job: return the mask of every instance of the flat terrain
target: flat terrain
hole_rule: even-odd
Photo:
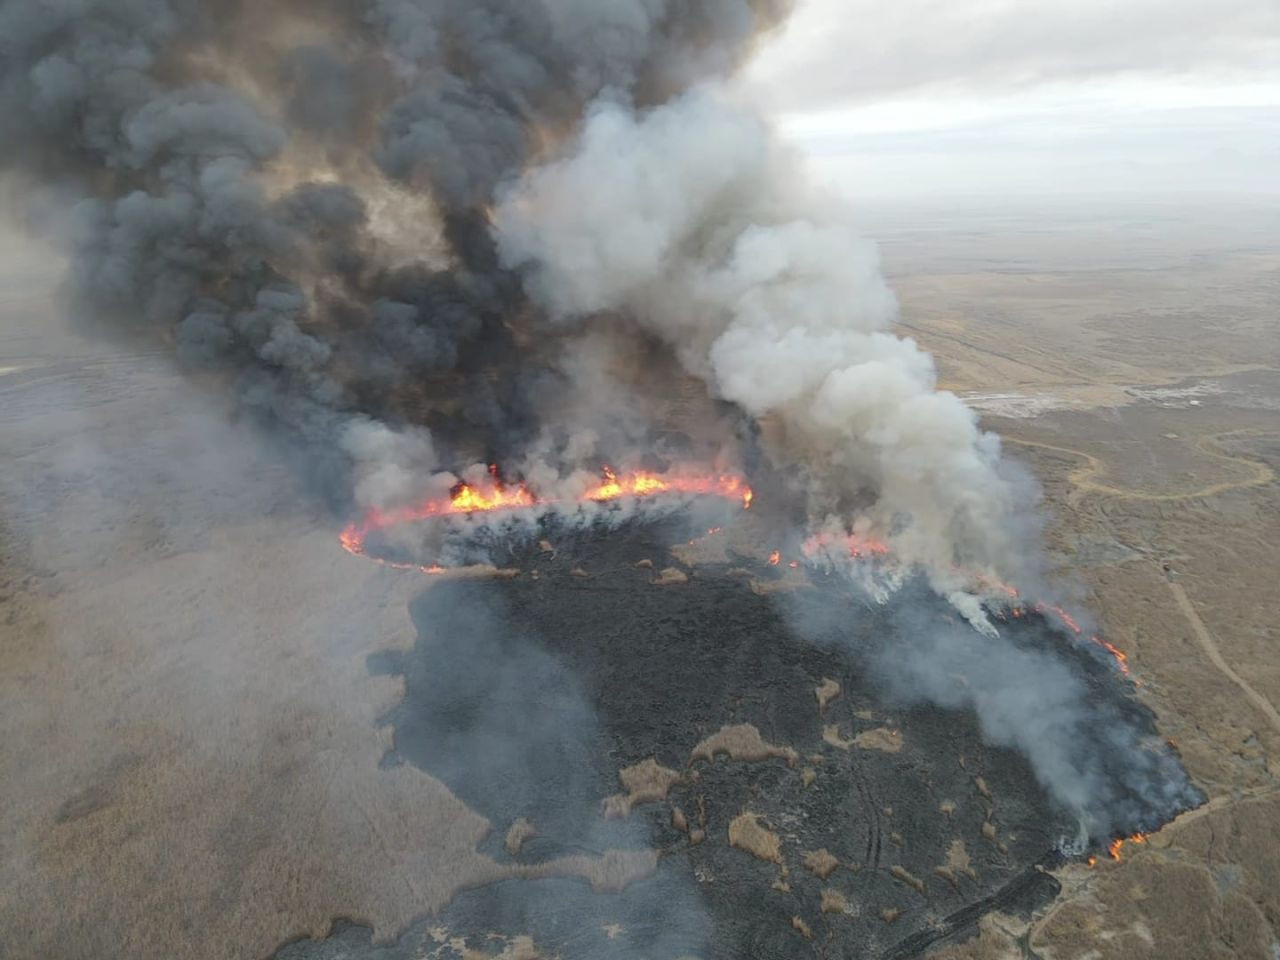
[[[1054,558],[1110,639],[1126,653],[1166,736],[1176,741],[1191,774],[1213,799],[1139,846],[1126,846],[1122,862],[1062,871],[1065,895],[1033,924],[990,922],[981,942],[952,956],[1058,959],[1243,957],[1268,960],[1280,954],[1280,800],[1275,773],[1280,750],[1280,607],[1275,588],[1280,556],[1280,210],[1192,202],[1180,207],[1133,203],[988,212],[985,222],[971,208],[878,214],[871,229],[885,240],[886,264],[903,303],[904,322],[939,359],[943,383],[969,397],[1013,457],[1029,465],[1044,486]]]
[[[386,759],[395,746],[395,707],[412,694],[413,675],[370,667],[421,642],[408,611],[423,582],[338,552],[328,520],[297,497],[291,477],[203,391],[194,390],[157,357],[61,334],[52,290],[58,267],[45,253],[5,239],[0,262],[0,847],[0,956],[20,958],[264,958],[295,937],[323,938],[338,917],[364,924],[385,941],[468,893],[512,878],[520,834],[456,778]],[[978,941],[949,950],[950,957],[1060,960],[1274,958],[1280,949],[1280,791],[1273,771],[1280,746],[1280,602],[1276,598],[1280,504],[1280,214],[1274,209],[1203,203],[868,209],[866,231],[882,243],[908,331],[938,355],[943,385],[963,393],[1043,484],[1054,560],[1107,637],[1128,654],[1143,698],[1211,801],[1113,861],[1056,871],[1062,894],[1030,917],[988,916]],[[783,884],[766,821],[719,828],[705,856]],[[627,865],[601,845],[561,857],[555,875],[603,885],[629,877]],[[533,947],[508,929],[480,955],[533,958]],[[825,752],[840,758],[861,723],[882,724],[844,716]],[[449,934],[423,929],[422,955],[448,956]],[[344,926],[327,957],[368,936]],[[692,831],[699,821],[684,786],[673,787]],[[815,902],[798,920],[810,927],[825,916]],[[778,775],[803,776],[774,757]],[[818,700],[804,714],[818,731]]]

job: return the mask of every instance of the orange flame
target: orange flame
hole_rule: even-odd
[[[745,510],[749,507],[754,495],[742,477],[734,475],[692,476],[672,476],[641,472],[632,473],[620,478],[610,466],[603,469],[604,483],[586,492],[582,499],[587,501],[606,502],[629,496],[644,497],[667,493],[676,493],[719,496],[725,499],[741,499]]]
[[[371,509],[363,521],[351,524],[341,532],[340,541],[344,549],[353,555],[366,556],[365,541],[370,534],[402,525],[448,515],[459,515],[532,506],[539,502],[528,488],[522,485],[511,487],[496,482],[484,490],[463,482],[456,486],[448,499],[430,500],[416,506],[387,511]]]
[[[1047,612],[1051,612],[1068,628],[1074,633],[1078,635],[1083,634],[1083,630],[1079,624],[1073,617],[1060,607],[1050,604],[1042,603],[1038,603],[1035,608],[1036,611],[1043,614]]]
[[[1118,861],[1122,859],[1121,855],[1123,849],[1126,844],[1143,844],[1147,842],[1149,835],[1142,833],[1137,833],[1127,838],[1118,838],[1112,841],[1108,849],[1109,854],[1113,860]]]
[[[1091,640],[1109,653],[1115,661],[1120,672],[1125,676],[1131,676],[1131,669],[1128,663],[1128,656],[1114,645],[1102,638],[1094,635]]]
[[[1141,685],[1141,681],[1133,678],[1128,656],[1116,646],[1097,635],[1090,635],[1090,641],[1105,650],[1115,662],[1118,671],[1124,676],[1130,678],[1136,685]],[[1077,635],[1083,635],[1084,631],[1079,622],[1061,607],[1042,602],[1036,604],[1033,609],[1043,615],[1052,614],[1068,629]],[[985,576],[979,576],[975,579],[982,586],[1002,592],[1014,600],[1020,600],[1020,593],[1017,588]],[[1013,618],[1018,619],[1027,616],[1027,608],[1020,603],[1010,605],[1008,612]]]
[[[482,491],[472,486],[464,484],[452,495],[449,511],[455,513],[473,513],[533,506],[537,501],[531,492],[523,486],[508,489],[499,485],[488,491]]]
[[[365,544],[370,534],[406,524],[442,517],[522,509],[557,501],[541,500],[524,484],[509,486],[501,482],[498,467],[488,468],[493,482],[482,487],[467,483],[458,484],[447,498],[429,500],[415,506],[393,510],[371,510],[362,521],[349,524],[340,535],[340,544],[350,555],[368,556]],[[749,509],[754,494],[743,477],[730,474],[699,476],[668,476],[639,472],[620,477],[611,467],[603,469],[603,483],[582,495],[581,502],[605,503],[628,497],[643,498],[668,493],[715,496],[731,500],[741,500],[744,509]],[[385,562],[389,566],[435,573],[443,569]]]
[[[494,482],[483,489],[464,482],[455,487],[447,500],[429,500],[417,506],[389,511],[371,510],[363,521],[351,524],[340,533],[340,544],[349,554],[367,557],[365,542],[369,534],[406,524],[440,517],[525,508],[556,501],[540,500],[526,485],[505,486],[496,465],[488,470]],[[637,471],[621,477],[608,465],[602,470],[602,483],[586,492],[580,499],[584,502],[606,503],[626,497],[642,498],[667,493],[717,496],[726,499],[740,499],[744,510],[750,510],[755,494],[743,477],[734,474],[688,475],[663,475]],[[841,542],[852,559],[886,556],[892,552],[887,542],[851,533],[840,538],[824,533],[809,538],[802,546],[804,556],[811,558],[834,543]],[[1033,609],[1042,614],[1052,613],[1074,634],[1083,635],[1082,626],[1060,606],[1039,602]],[[1096,635],[1089,638],[1110,653],[1124,677],[1132,676],[1126,653]],[[1018,600],[1021,593],[1014,587],[979,574],[976,582]],[[419,570],[431,574],[445,573],[444,567],[430,567],[379,560],[383,564],[399,569]],[[1011,605],[1010,614],[1016,618],[1026,616],[1026,608],[1019,603]],[[780,550],[771,552],[768,564],[778,567],[782,561]],[[787,565],[798,569],[799,563],[793,560]],[[721,531],[715,527],[707,535]]]

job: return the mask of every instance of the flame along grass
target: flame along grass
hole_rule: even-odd
[[[1118,862],[1122,860],[1125,846],[1140,845],[1148,842],[1150,834],[1138,832],[1128,837],[1116,838],[1112,840],[1108,847],[1108,854],[1112,860]],[[1098,860],[1098,856],[1090,856],[1087,860],[1087,865],[1091,868],[1096,867]]]
[[[427,566],[370,557],[364,544],[370,534],[402,525],[441,517],[513,511],[562,502],[538,497],[525,484],[504,485],[496,468],[489,468],[494,482],[483,487],[461,482],[448,497],[429,500],[415,506],[391,511],[372,510],[362,521],[349,525],[339,536],[343,548],[351,554],[372,559],[390,568],[417,571],[430,575],[443,575],[449,571],[440,565]],[[740,501],[744,510],[749,510],[755,495],[745,479],[736,475],[695,475],[671,476],[640,472],[620,474],[606,466],[600,484],[587,490],[579,499],[579,503],[606,503],[629,498],[644,498],[667,494],[705,495]],[[808,538],[799,549],[806,561],[842,552],[855,561],[891,556],[890,544],[873,538],[849,534],[842,537],[820,534]],[[984,586],[1009,598],[1008,615],[1018,619],[1032,612],[1056,618],[1067,631],[1082,637],[1085,632],[1079,622],[1060,606],[1042,602],[1029,606],[1023,603],[1018,589],[1006,584],[987,581]],[[1088,639],[1111,655],[1118,672],[1135,683],[1126,653],[1099,636],[1093,635]],[[1147,843],[1148,834],[1140,833],[1112,840],[1107,850],[1112,861],[1121,861],[1125,846]],[[767,560],[771,567],[780,567],[784,558],[780,550],[772,550]],[[1090,856],[1086,862],[1090,868],[1097,866],[1098,856]],[[800,560],[789,560],[786,566],[797,569]],[[708,529],[708,537],[722,531],[720,527]]]
[[[367,558],[366,540],[371,534],[400,526],[443,517],[514,511],[542,506],[554,506],[564,501],[540,498],[525,484],[507,485],[501,481],[496,468],[490,467],[492,482],[480,486],[463,482],[455,486],[448,497],[427,500],[413,506],[392,510],[370,510],[361,521],[348,525],[340,535],[340,541],[346,552]],[[743,509],[749,509],[755,495],[743,477],[731,474],[687,475],[662,475],[645,472],[618,473],[606,466],[600,484],[589,489],[578,499],[578,503],[607,503],[629,498],[641,499],[666,494],[713,496],[741,502]],[[392,567],[436,573],[444,572],[442,568],[406,564],[386,563]]]
[[[367,558],[366,539],[373,533],[435,518],[522,510],[544,505],[555,506],[563,501],[540,498],[525,484],[506,485],[496,467],[490,467],[492,482],[481,486],[460,482],[447,498],[438,498],[396,510],[371,510],[362,521],[350,524],[340,533],[341,546],[350,554]],[[755,495],[744,477],[733,474],[660,474],[638,471],[621,474],[609,467],[603,468],[601,482],[579,496],[578,503],[607,503],[629,498],[641,499],[667,494],[714,496],[742,503],[743,510],[750,510]],[[799,549],[805,561],[844,552],[852,561],[888,557],[892,553],[889,543],[870,537],[848,534],[838,538],[826,533],[809,537]],[[991,590],[1010,597],[1009,615],[1018,618],[1027,616],[1029,609],[1044,616],[1052,615],[1070,632],[1081,637],[1085,633],[1079,622],[1060,606],[1041,602],[1029,607],[1023,604],[1018,588],[979,577],[978,581]],[[1107,640],[1092,634],[1089,641],[1110,654],[1118,672],[1136,684],[1126,654]],[[447,572],[445,568],[371,558],[389,567],[438,575]],[[768,558],[769,566],[779,567],[784,559],[781,551],[773,549]],[[788,568],[799,568],[799,559],[789,559]]]
[[[989,585],[1008,596],[1014,601],[1009,608],[1009,615],[1018,618],[1027,616],[1029,609],[1043,616],[1053,615],[1066,629],[1077,636],[1084,636],[1085,631],[1078,621],[1059,605],[1040,602],[1029,608],[1020,602],[1021,594],[1017,589],[1006,584],[995,583]],[[1094,634],[1089,636],[1089,641],[1107,653],[1114,662],[1116,670],[1136,686],[1141,686],[1141,681],[1137,678],[1133,677],[1128,655],[1113,644],[1098,635]]]

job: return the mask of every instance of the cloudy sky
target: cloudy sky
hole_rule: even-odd
[[[1280,0],[798,0],[799,8],[786,30],[762,52],[744,79],[748,93],[775,114],[784,132],[811,156],[817,173],[853,196],[1081,193],[1280,193]]]

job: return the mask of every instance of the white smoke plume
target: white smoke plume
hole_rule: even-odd
[[[906,566],[921,565],[975,622],[983,619],[977,604],[960,593],[965,579],[956,569],[1007,577],[1014,566],[1016,491],[999,469],[1000,442],[979,429],[975,415],[952,393],[938,391],[933,360],[913,341],[888,332],[896,316],[896,302],[880,272],[876,249],[859,238],[843,205],[807,189],[795,160],[773,142],[768,126],[748,108],[705,86],[661,106],[642,110],[608,96],[591,105],[582,129],[561,158],[529,171],[503,195],[495,216],[499,250],[506,266],[526,269],[528,290],[553,316],[567,321],[618,313],[666,341],[689,373],[705,380],[711,393],[778,427],[771,452],[778,466],[802,470],[811,521],[826,528],[860,516]]]

